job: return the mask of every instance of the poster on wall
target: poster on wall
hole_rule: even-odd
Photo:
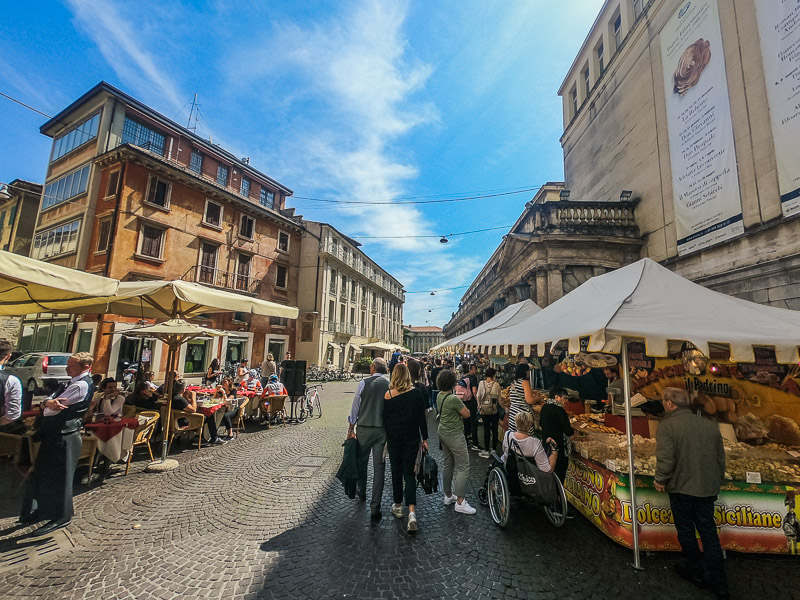
[[[660,36],[667,114],[678,254],[682,255],[708,247],[743,233],[742,213],[729,100],[717,0],[692,0],[681,5],[662,30]]]
[[[800,137],[800,0],[783,0],[756,3],[756,11],[763,61],[771,124],[777,163],[779,189],[783,214],[787,216],[800,212],[800,146],[797,142]]]

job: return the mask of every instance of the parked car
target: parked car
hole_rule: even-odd
[[[36,394],[42,393],[43,379],[53,379],[61,383],[68,384],[71,378],[66,372],[66,365],[71,353],[41,352],[24,354],[5,367],[5,371],[18,377],[27,391],[32,391]]]

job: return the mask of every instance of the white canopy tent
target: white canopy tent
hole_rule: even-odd
[[[431,352],[439,350],[452,349],[460,345],[467,345],[463,342],[480,334],[501,326],[514,318],[522,315],[526,318],[541,310],[532,300],[528,299],[511,305],[507,307],[493,317],[472,330],[455,337],[447,340],[431,348]]]
[[[570,353],[580,352],[580,338],[589,337],[587,351],[621,354],[624,386],[630,490],[633,516],[637,514],[632,432],[630,409],[630,382],[627,353],[627,341],[643,340],[649,356],[667,356],[670,341],[690,342],[708,356],[710,345],[728,345],[733,362],[755,362],[753,347],[773,347],[779,363],[797,362],[800,339],[800,312],[761,305],[719,293],[689,281],[650,259],[643,259],[621,269],[593,278],[548,307],[512,327],[496,328],[471,338],[468,342],[490,352],[493,347],[504,345],[518,351],[520,346],[528,353],[534,345],[541,357],[546,345],[568,340]],[[634,567],[640,569],[638,527],[633,527]]]

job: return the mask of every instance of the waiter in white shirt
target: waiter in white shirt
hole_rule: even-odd
[[[82,446],[80,430],[82,426],[82,417],[89,408],[95,387],[91,379],[90,372],[93,359],[89,353],[79,351],[68,359],[66,371],[72,378],[66,389],[56,398],[49,398],[44,403],[43,417],[37,430],[41,445],[27,487],[20,518],[20,523],[32,523],[47,520],[46,524],[36,530],[35,535],[48,534],[70,523],[74,513],[73,502],[73,481]]]
[[[18,377],[2,371],[10,356],[13,346],[7,340],[0,340],[0,433],[22,434],[26,428],[22,419],[22,386]]]

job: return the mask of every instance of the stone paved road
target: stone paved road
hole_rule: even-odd
[[[302,425],[262,430],[254,426],[236,442],[200,451],[186,449],[178,455],[181,467],[168,475],[143,474],[144,462],[135,463],[128,477],[118,476],[76,497],[76,515],[66,534],[75,547],[9,569],[0,562],[0,598],[117,599],[226,598],[529,598],[544,599],[669,598],[673,600],[710,597],[673,575],[674,554],[643,557],[645,572],[634,572],[628,565],[631,553],[615,545],[579,516],[557,531],[536,508],[512,510],[512,521],[505,531],[495,527],[483,506],[476,516],[459,515],[441,505],[441,495],[419,496],[419,532],[412,536],[388,512],[391,486],[388,468],[383,521],[370,526],[368,506],[346,498],[334,476],[338,465],[354,383],[326,384],[323,394],[324,417]],[[800,567],[792,558],[730,554],[727,562],[735,598],[800,598]],[[28,529],[14,530],[13,521],[20,502],[19,479],[6,464],[0,471],[0,530],[0,554]],[[477,487],[483,481],[485,462],[473,455],[472,484]],[[473,491],[467,498],[478,505]]]

